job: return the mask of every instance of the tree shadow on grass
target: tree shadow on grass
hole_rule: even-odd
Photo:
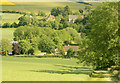
[[[55,74],[84,74],[89,75],[90,73],[90,71],[86,71],[85,69],[85,71],[81,70],[83,71],[70,70],[59,70],[61,71],[57,70],[59,71],[55,70],[31,70],[29,71],[36,72],[45,72]]]
[[[35,72],[40,72],[38,73],[42,72],[54,74],[62,74],[60,75],[68,74],[72,74],[70,75],[74,74],[78,74],[77,75],[83,74],[88,75],[93,78],[109,78],[109,76],[105,74],[108,74],[108,72],[101,71],[95,72],[93,74],[93,70],[89,67],[83,66],[78,66],[80,67],[76,66],[77,67],[73,66],[59,65],[54,65],[55,67],[59,67],[62,69],[56,70],[30,70],[28,71]]]
[[[59,66],[63,68],[64,69],[56,70],[31,70],[29,71],[36,72],[43,72],[55,74],[84,74],[89,75],[90,74],[92,70],[90,68],[82,67],[76,67],[68,66],[60,65],[56,65],[54,66]]]
[[[92,78],[107,78],[108,76],[104,75],[109,73],[103,72],[103,71],[100,71],[100,72],[94,72],[94,74],[92,74],[93,70],[90,67],[83,67],[83,66],[82,67],[75,67],[75,66],[66,66],[66,65],[54,65],[54,66],[59,66],[60,68],[63,68],[59,70],[28,70],[32,72],[39,72],[40,73],[40,72],[51,73],[51,74],[60,74],[63,75],[63,74],[77,74],[78,76],[79,74],[85,74],[85,75],[89,75],[90,77],[92,77]],[[91,74],[92,74],[92,75]]]
[[[84,69],[91,70],[91,68],[87,67],[76,67],[70,66],[58,65],[54,65],[57,66],[64,67],[64,68],[77,69]]]
[[[91,76],[91,77],[96,78],[109,78],[110,76],[108,75],[111,75],[107,72],[100,71],[98,72],[93,72]]]
[[[91,77],[96,78],[107,78],[107,76],[103,75],[99,74],[101,75],[97,74],[99,75],[94,75]]]

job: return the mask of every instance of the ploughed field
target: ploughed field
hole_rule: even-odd
[[[2,59],[2,80],[5,81],[105,81],[109,79],[102,77],[104,78],[94,77],[89,77],[90,72],[91,74],[92,68],[89,66],[83,66],[83,64],[79,64],[75,63],[79,60],[75,59],[70,59],[54,58],[44,58],[28,57],[7,57],[3,56]]]

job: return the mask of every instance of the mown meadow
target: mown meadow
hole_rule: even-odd
[[[83,66],[83,64],[79,64],[75,63],[79,60],[75,59],[70,59],[54,58],[39,58],[31,57],[33,58],[27,57],[29,58],[21,57],[2,57],[2,80],[5,81],[107,81],[111,79],[104,76],[100,78],[101,74],[98,74],[94,77],[89,77],[90,72],[91,74],[92,68],[93,67],[87,66]]]

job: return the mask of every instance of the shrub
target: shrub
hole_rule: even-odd
[[[20,55],[20,51],[19,44],[17,43],[12,44],[13,46],[13,53],[12,51],[13,55],[15,54]]]
[[[10,23],[4,23],[2,27],[5,28],[10,28],[11,24],[10,26]]]
[[[35,50],[34,53],[35,57],[36,56],[42,52],[39,50]]]
[[[5,39],[2,39],[0,46],[1,48],[2,46],[2,51],[4,51],[6,56],[7,56],[9,52],[12,52],[12,45],[9,40]]]
[[[18,25],[15,21],[11,26],[11,27],[16,28],[18,27]]]
[[[70,58],[74,56],[75,55],[75,51],[71,48],[67,51],[67,57]]]

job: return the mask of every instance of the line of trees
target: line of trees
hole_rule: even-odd
[[[17,28],[18,26],[19,25],[15,22],[11,24],[9,23],[4,23],[2,26],[2,28]]]
[[[11,13],[22,14],[28,14],[26,12],[14,11],[0,11],[0,12],[5,13]]]

